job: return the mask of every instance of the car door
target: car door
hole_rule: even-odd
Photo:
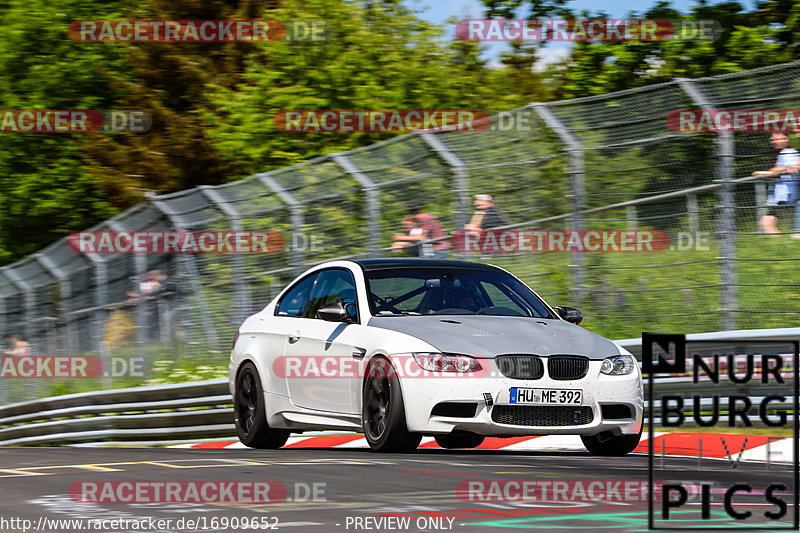
[[[287,386],[293,404],[299,407],[335,413],[352,414],[351,382],[357,378],[353,358],[353,345],[352,338],[358,325],[341,322],[329,322],[316,317],[320,307],[338,302],[357,304],[354,275],[346,268],[332,268],[321,271],[314,282],[303,319],[298,321],[297,329],[291,332],[287,340],[285,355],[288,364],[292,365],[292,371],[286,374]]]
[[[289,397],[289,393],[286,383],[285,369],[286,365],[285,356],[287,346],[297,335],[305,318],[305,312],[310,294],[318,273],[314,272],[293,284],[284,294],[278,302],[273,317],[260,319],[264,324],[268,324],[267,330],[262,337],[266,348],[265,352],[271,354],[267,366],[272,372],[275,379],[274,389],[269,392]]]

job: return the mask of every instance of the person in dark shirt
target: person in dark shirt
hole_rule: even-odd
[[[469,223],[463,228],[467,231],[485,231],[490,229],[507,225],[508,223],[503,213],[495,204],[491,195],[487,194],[476,194],[473,203],[475,207],[475,211]]]

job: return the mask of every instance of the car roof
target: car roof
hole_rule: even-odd
[[[366,271],[370,271],[399,268],[430,268],[445,269],[449,268],[454,269],[477,269],[497,271],[502,270],[494,266],[473,262],[461,261],[415,258],[384,258],[382,259],[360,259],[352,261]]]

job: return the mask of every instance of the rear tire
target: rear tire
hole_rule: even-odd
[[[362,425],[367,442],[372,450],[378,452],[406,452],[415,450],[420,443],[422,435],[408,432],[406,422],[404,404],[399,381],[396,373],[388,360],[384,358],[377,358],[370,362],[364,383],[362,397]]]
[[[234,401],[235,424],[238,436],[241,442],[249,447],[259,449],[276,449],[282,447],[286,442],[290,434],[289,430],[269,428],[266,418],[266,410],[262,385],[258,372],[254,364],[248,361],[242,365],[236,379]]]
[[[455,449],[474,448],[478,446],[483,442],[485,437],[483,436],[471,433],[452,433],[448,435],[439,435],[435,436],[435,440],[440,447],[447,449]]]
[[[581,435],[581,440],[586,448],[592,455],[605,456],[624,456],[636,449],[641,437],[641,429],[638,434],[622,435],[615,436],[601,442],[597,435],[585,437]]]

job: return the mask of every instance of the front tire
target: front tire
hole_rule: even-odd
[[[638,434],[622,435],[615,436],[601,441],[598,435],[585,437],[581,435],[581,440],[586,448],[592,455],[603,456],[624,456],[636,449],[641,437],[641,429]]]
[[[485,437],[483,436],[471,433],[452,433],[448,435],[439,435],[435,436],[435,440],[440,447],[447,449],[474,448],[478,446],[483,442]]]
[[[376,358],[370,365],[364,384],[362,398],[362,425],[367,442],[372,450],[378,452],[405,452],[415,450],[420,443],[422,435],[408,432],[406,423],[404,403],[397,374],[387,359],[383,358]]]
[[[289,430],[269,428],[266,418],[266,410],[262,385],[258,372],[254,364],[248,361],[241,368],[236,378],[234,403],[235,421],[236,430],[240,441],[248,447],[260,449],[276,449],[282,447],[286,442],[290,434]]]

